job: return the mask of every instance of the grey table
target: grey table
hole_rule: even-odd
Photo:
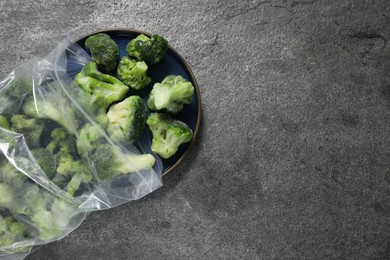
[[[76,37],[98,29],[119,27],[134,28],[161,34],[187,59],[200,85],[203,102],[202,128],[197,142],[181,165],[164,180],[164,187],[138,201],[107,211],[91,214],[81,227],[62,240],[45,246],[30,255],[27,260],[50,259],[329,259],[390,259],[390,2],[386,0],[369,1],[349,0],[211,1],[169,0],[161,1],[86,1],[41,0],[31,1],[0,0],[0,77],[5,76],[14,66],[35,56],[43,56],[67,35]]]

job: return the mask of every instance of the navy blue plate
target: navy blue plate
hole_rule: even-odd
[[[194,141],[199,131],[201,111],[201,104],[199,87],[193,74],[189,66],[179,54],[170,46],[169,46],[166,57],[158,63],[148,67],[148,74],[152,79],[152,83],[147,87],[139,91],[130,91],[129,95],[140,95],[143,99],[145,103],[154,83],[162,81],[167,75],[180,75],[193,84],[195,91],[192,104],[187,105],[177,115],[171,115],[173,118],[184,122],[191,128],[194,134],[193,138],[191,142],[180,146],[178,151],[175,155],[168,159],[162,159],[162,175],[164,176],[173,170],[184,157],[187,151]],[[91,35],[101,32],[108,34],[119,46],[120,53],[120,57],[127,56],[126,47],[130,40],[142,33],[148,36],[152,34],[132,29],[113,29],[94,32],[85,36],[75,42],[85,50],[85,40]],[[141,138],[140,142],[141,146],[150,146],[151,142],[151,134],[148,129]],[[140,147],[144,150],[150,150],[150,147]]]

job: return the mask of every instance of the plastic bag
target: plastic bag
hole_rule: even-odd
[[[0,83],[0,228],[0,257],[6,259],[22,259],[35,247],[62,238],[78,227],[89,212],[111,208],[143,197],[161,186],[161,161],[150,153],[149,138],[143,138],[136,144],[114,141],[106,134],[105,113],[91,105],[85,93],[73,84],[72,79],[90,59],[81,47],[64,39],[45,59],[33,59],[19,66]]]

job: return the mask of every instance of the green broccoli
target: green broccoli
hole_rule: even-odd
[[[181,144],[189,142],[192,138],[193,134],[191,129],[184,123],[178,120],[171,119],[169,115],[165,114],[156,113],[152,113],[147,120],[147,123],[153,135],[151,150],[166,159],[172,156],[177,152],[178,148]]]
[[[2,92],[2,95],[0,95],[0,115],[5,116],[10,116],[13,114],[17,113],[17,112],[19,109],[20,101],[10,96],[6,95],[5,96]]]
[[[112,105],[109,110],[107,114],[108,122],[108,130],[110,137],[116,140],[127,140],[133,143],[138,140],[138,139],[146,127],[146,123],[147,115],[146,108],[141,97],[139,96],[130,96],[130,97],[119,103]]]
[[[11,163],[7,163],[0,171],[0,178],[3,182],[8,184],[15,188],[20,188],[25,182],[25,181],[28,177],[24,174],[15,168]]]
[[[6,129],[6,130],[10,130],[11,128],[9,123],[6,117],[0,115],[0,127]]]
[[[6,90],[6,94],[20,100],[24,97],[31,94],[32,93],[33,85],[31,80],[21,79],[16,79],[12,81],[12,82],[8,87]]]
[[[23,251],[24,248],[13,248],[8,249],[7,247],[10,247],[14,242],[18,242],[19,238],[23,238],[23,232],[25,231],[26,227],[23,223],[17,221],[17,220],[10,216],[4,217],[0,216],[0,248],[5,249],[3,248],[7,248],[5,251],[10,254]]]
[[[77,140],[77,151],[79,155],[85,158],[87,158],[89,152],[93,152],[99,143],[100,144],[105,141],[105,139],[103,135],[98,128],[97,128],[90,123],[86,123],[80,131],[79,136]]]
[[[121,154],[117,147],[112,146],[108,144],[100,144],[97,148],[92,157],[93,162],[98,175],[102,180],[114,177],[118,175],[129,173],[152,168],[155,162],[155,158],[150,154],[143,154],[139,155],[135,154]]]
[[[11,130],[17,133],[23,134],[25,138],[26,143],[28,144],[30,148],[33,147],[38,147],[40,142],[40,137],[44,128],[44,124],[43,120],[35,118],[32,118],[26,115],[16,114],[12,116],[11,121],[12,125]]]
[[[14,192],[11,185],[4,183],[0,183],[0,208],[11,208],[13,204],[14,200]]]
[[[156,63],[163,59],[168,49],[168,42],[162,37],[154,33],[150,38],[142,34],[141,34],[129,42],[126,48],[127,52],[130,57],[134,57],[141,61],[145,61],[148,65]]]
[[[131,88],[135,90],[139,90],[149,85],[152,79],[146,74],[148,67],[145,62],[136,60],[126,56],[121,59],[117,71],[118,78],[125,84]]]
[[[182,110],[184,105],[192,103],[192,98],[194,94],[194,88],[191,82],[189,82],[181,76],[168,75],[161,83],[154,84],[153,88],[149,95],[147,102],[149,108],[154,111],[165,110],[172,113],[177,113]]]
[[[106,111],[109,106],[114,102],[123,99],[128,91],[128,87],[125,85],[118,79],[112,76],[102,73],[98,71],[97,66],[95,62],[88,62],[83,68],[81,72],[76,75],[74,80],[76,85],[82,89],[91,96],[91,103],[96,105],[103,110]]]
[[[68,131],[66,129],[62,128],[57,128],[52,131],[51,135],[51,139],[50,143],[46,146],[46,149],[55,155],[56,154],[74,154],[75,152],[75,142],[73,137],[69,135]]]
[[[54,156],[52,152],[49,150],[42,148],[36,148],[38,149],[34,149],[31,151],[33,156],[37,163],[48,178],[53,178],[56,173],[56,161]]]
[[[76,118],[74,110],[71,106],[67,98],[61,95],[53,95],[49,100],[35,99],[31,97],[27,99],[23,106],[23,110],[26,115],[36,118],[49,119],[56,122],[63,127],[67,129],[68,132],[74,134],[78,126],[78,122]]]
[[[85,42],[85,47],[90,51],[91,55],[93,61],[100,65],[104,66],[107,72],[113,72],[117,66],[117,62],[119,58],[119,47],[115,42],[108,34],[102,33],[98,33],[87,38]]]
[[[87,183],[91,181],[93,177],[91,173],[88,171],[84,171],[86,172],[77,172],[72,178],[67,185],[67,192],[70,196],[74,196],[75,192],[80,188],[81,183]]]

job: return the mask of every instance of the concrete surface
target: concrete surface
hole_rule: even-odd
[[[43,56],[67,34],[75,37],[101,28],[128,27],[162,34],[189,61],[201,87],[204,114],[199,139],[181,166],[163,181],[165,186],[144,199],[108,211],[91,214],[81,227],[62,240],[42,247],[29,256],[27,260],[104,259],[390,259],[390,1],[334,0],[225,1],[219,0],[128,1],[0,0],[0,74],[1,78],[16,65],[34,56]]]

